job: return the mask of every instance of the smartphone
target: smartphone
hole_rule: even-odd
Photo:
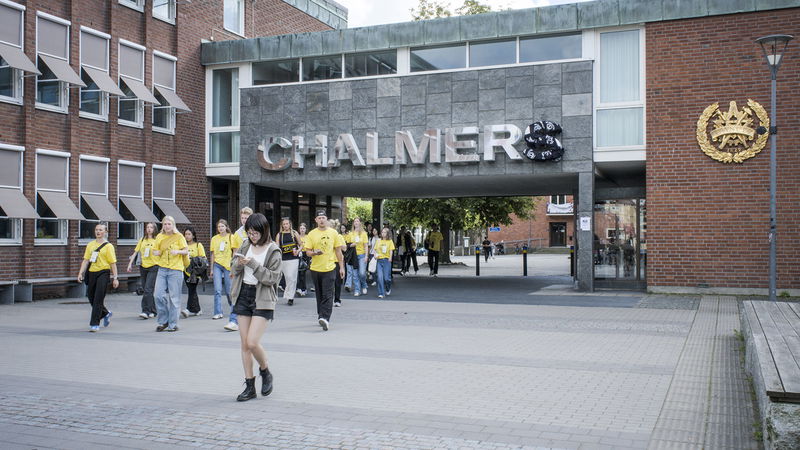
[[[247,257],[243,254],[237,252],[232,255],[235,257],[243,258]]]

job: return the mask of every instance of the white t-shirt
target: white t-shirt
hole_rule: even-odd
[[[254,275],[254,270],[249,267],[250,266],[245,266],[244,271],[244,275],[243,280],[244,284],[251,285],[256,285],[260,282]],[[251,245],[248,249],[246,256],[248,258],[254,259],[259,265],[264,266],[265,258],[268,253],[265,248],[262,253],[256,255],[253,251],[253,246]]]

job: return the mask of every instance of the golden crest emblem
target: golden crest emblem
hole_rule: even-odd
[[[701,115],[697,123],[697,140],[703,152],[713,159],[725,163],[741,163],[757,154],[764,148],[769,137],[768,131],[770,120],[764,108],[758,103],[749,99],[745,107],[739,109],[735,101],[730,102],[728,111],[720,110],[718,102],[708,106]]]

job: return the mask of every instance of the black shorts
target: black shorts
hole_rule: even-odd
[[[255,299],[257,287],[243,283],[234,307],[233,312],[238,315],[247,316],[254,316],[263,317],[269,321],[273,320],[274,316],[274,310],[262,309],[256,309]]]

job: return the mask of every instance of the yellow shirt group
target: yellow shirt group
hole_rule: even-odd
[[[356,243],[356,254],[361,255],[367,253],[368,241],[368,237],[366,232],[362,230],[360,233],[354,231],[350,231],[345,237],[346,244]]]
[[[107,243],[97,254],[89,269],[90,272],[97,272],[110,269],[110,265],[117,262],[114,248],[111,243]],[[99,243],[95,240],[93,240],[87,244],[84,254],[84,259],[91,262],[93,258],[93,254],[102,243]]]
[[[175,255],[171,255],[171,250],[180,250],[187,247],[187,242],[182,234],[176,232],[171,235],[167,235],[163,233],[159,233],[156,238],[155,248],[161,252],[157,263],[160,267],[180,271],[184,270],[184,264],[183,255],[179,254]]]
[[[154,255],[153,251],[156,247],[156,239],[152,238],[142,238],[137,244],[135,251],[140,253],[141,257],[141,267],[145,268],[149,268],[157,264],[159,258]]]
[[[230,233],[224,237],[219,234],[212,237],[210,246],[210,250],[213,255],[215,264],[219,264],[227,270],[231,270],[231,264],[233,253],[242,245],[242,240],[238,233]]]
[[[335,230],[331,228],[327,228],[323,231],[318,228],[314,228],[306,237],[304,241],[304,251],[321,250],[322,254],[313,256],[311,261],[310,270],[317,272],[328,272],[334,270],[337,260],[335,250],[336,247],[340,247],[346,245],[342,236]]]
[[[443,240],[443,236],[440,232],[436,231],[430,233],[428,237],[429,245],[429,250],[434,251],[441,251],[441,243]]]
[[[394,242],[391,240],[382,239],[377,242],[375,249],[376,259],[386,259],[391,258],[392,252],[396,249]]]

